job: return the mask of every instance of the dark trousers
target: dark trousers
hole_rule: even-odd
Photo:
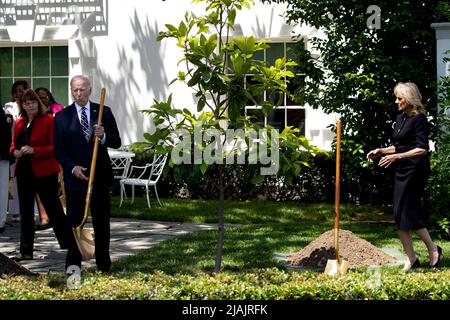
[[[110,215],[111,211],[110,194],[110,186],[101,182],[100,178],[98,183],[94,183],[90,206],[90,213],[92,218],[92,222],[94,230],[95,248],[95,257],[98,270],[105,272],[109,272],[111,267],[111,261],[109,252],[110,244]],[[68,218],[70,225],[74,228],[79,226],[83,219],[86,196],[87,188],[87,183],[82,182],[82,188],[80,182],[73,185],[66,182],[67,210]],[[70,265],[76,265],[81,267],[81,255],[75,241],[70,241],[66,261],[66,268]]]
[[[66,229],[66,219],[58,194],[58,178],[57,174],[46,177],[36,177],[30,170],[25,174],[17,173],[17,183],[20,209],[21,227],[21,235],[20,252],[24,255],[33,255],[34,237],[35,230],[34,227],[34,206],[36,194],[38,194],[47,213],[49,218],[49,222],[52,226],[56,237],[62,249],[67,248],[68,245]]]

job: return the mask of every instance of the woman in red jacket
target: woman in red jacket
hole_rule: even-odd
[[[53,135],[54,125],[54,117],[48,114],[46,108],[33,90],[29,89],[24,92],[21,102],[20,113],[21,117],[16,121],[10,151],[11,155],[17,159],[15,174],[17,178],[21,223],[21,233],[20,254],[12,259],[17,261],[33,259],[34,231],[34,198],[38,194],[47,212],[61,248],[65,248],[67,244],[67,237],[65,217],[62,206],[58,197],[58,175],[60,167],[54,155]]]

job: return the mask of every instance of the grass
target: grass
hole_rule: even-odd
[[[307,204],[288,202],[244,201],[225,201],[225,217],[226,223],[239,224],[266,224],[275,223],[296,224],[306,222],[326,222],[331,224],[334,217],[334,205],[322,204]],[[149,209],[145,198],[136,198],[134,205],[126,201],[119,209],[120,198],[112,197],[112,217],[124,217],[148,220],[177,221],[197,223],[217,223],[217,216],[218,200],[196,200],[162,199],[163,207],[159,206],[155,200],[151,201],[152,207]],[[366,221],[371,220],[380,221],[393,218],[384,213],[383,209],[369,206],[363,206],[341,205],[341,221]]]
[[[400,273],[400,267],[383,267],[381,281],[383,285],[376,285],[380,281],[364,269],[351,270],[344,277],[330,278],[320,272],[290,272],[274,257],[274,253],[290,253],[299,251],[324,232],[331,229],[334,212],[332,205],[318,204],[282,203],[251,201],[242,202],[227,201],[225,207],[225,222],[231,224],[226,228],[222,269],[222,273],[213,276],[208,273],[213,267],[216,252],[217,230],[203,231],[170,239],[137,254],[114,262],[111,275],[101,275],[93,269],[83,271],[81,288],[77,290],[67,290],[65,275],[53,275],[30,278],[22,277],[0,277],[0,299],[311,299],[447,299],[450,295],[450,274],[448,259],[443,260],[445,268],[435,271],[427,268],[405,275]],[[118,197],[112,199],[113,217],[125,217],[142,219],[199,223],[217,223],[217,201],[163,199],[163,208],[152,201],[153,206],[149,210],[145,198],[138,198],[134,205],[127,204],[118,209]],[[391,247],[402,250],[389,210],[366,206],[343,206],[341,208],[341,228],[349,231],[379,247]],[[417,252],[423,262],[428,261],[428,255],[425,246],[419,241],[415,241]],[[436,239],[446,252],[450,252],[450,245]]]
[[[251,272],[260,268],[274,268],[284,269],[283,265],[274,258],[274,253],[291,253],[299,251],[318,236],[332,228],[334,213],[334,205],[320,204],[302,204],[290,202],[282,203],[258,201],[225,201],[225,222],[238,225],[226,227],[222,268],[223,272]],[[213,268],[216,251],[217,231],[213,230],[190,234],[165,241],[149,250],[143,251],[132,257],[123,259],[113,264],[113,270],[123,276],[129,276],[136,272],[152,273],[158,271],[163,271],[168,274],[196,274],[209,271]],[[162,208],[156,203],[149,210],[145,198],[138,198],[134,205],[128,204],[118,209],[118,200],[116,197],[113,201],[113,216],[155,220],[174,221],[198,223],[217,223],[217,201],[209,200],[186,200],[164,199]],[[341,210],[341,228],[349,230],[378,247],[390,247],[401,250],[401,246],[390,214],[384,209],[368,206],[342,205]],[[416,248],[422,261],[427,261],[427,252],[425,247],[418,243]]]

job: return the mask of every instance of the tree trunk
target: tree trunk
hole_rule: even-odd
[[[217,246],[217,253],[215,262],[215,266],[213,272],[216,273],[220,272],[221,268],[222,256],[223,251],[224,231],[224,183],[223,185],[224,170],[223,165],[218,165],[219,185],[219,201],[218,216],[219,220],[218,227],[219,234]]]

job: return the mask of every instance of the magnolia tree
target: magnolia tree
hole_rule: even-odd
[[[245,115],[245,105],[255,105],[260,107],[265,116],[282,103],[283,95],[291,95],[287,90],[289,79],[295,75],[288,69],[296,64],[281,57],[272,66],[254,58],[256,52],[269,48],[269,44],[262,40],[255,40],[254,36],[244,37],[230,37],[238,10],[244,7],[250,8],[251,0],[193,0],[198,4],[202,3],[206,7],[204,16],[196,16],[188,11],[178,26],[166,24],[167,30],[159,34],[158,41],[168,38],[175,38],[178,46],[183,50],[178,77],[171,82],[180,81],[193,90],[198,101],[196,113],[191,112],[184,106],[173,106],[171,94],[166,101],[155,101],[151,108],[142,111],[151,116],[156,128],[155,132],[144,134],[146,141],[135,145],[140,148],[151,148],[157,153],[169,154],[169,167],[189,165],[200,170],[203,175],[209,170],[216,172],[219,185],[218,235],[217,253],[213,273],[221,270],[222,252],[224,237],[224,165],[246,164],[257,167],[252,182],[256,184],[263,182],[267,175],[279,175],[282,183],[290,183],[294,177],[299,175],[302,167],[307,165],[306,154],[321,152],[318,148],[311,146],[306,138],[300,135],[297,128],[287,127],[281,133],[269,126],[261,128]],[[254,75],[252,83],[245,82],[245,76],[250,73]]]

